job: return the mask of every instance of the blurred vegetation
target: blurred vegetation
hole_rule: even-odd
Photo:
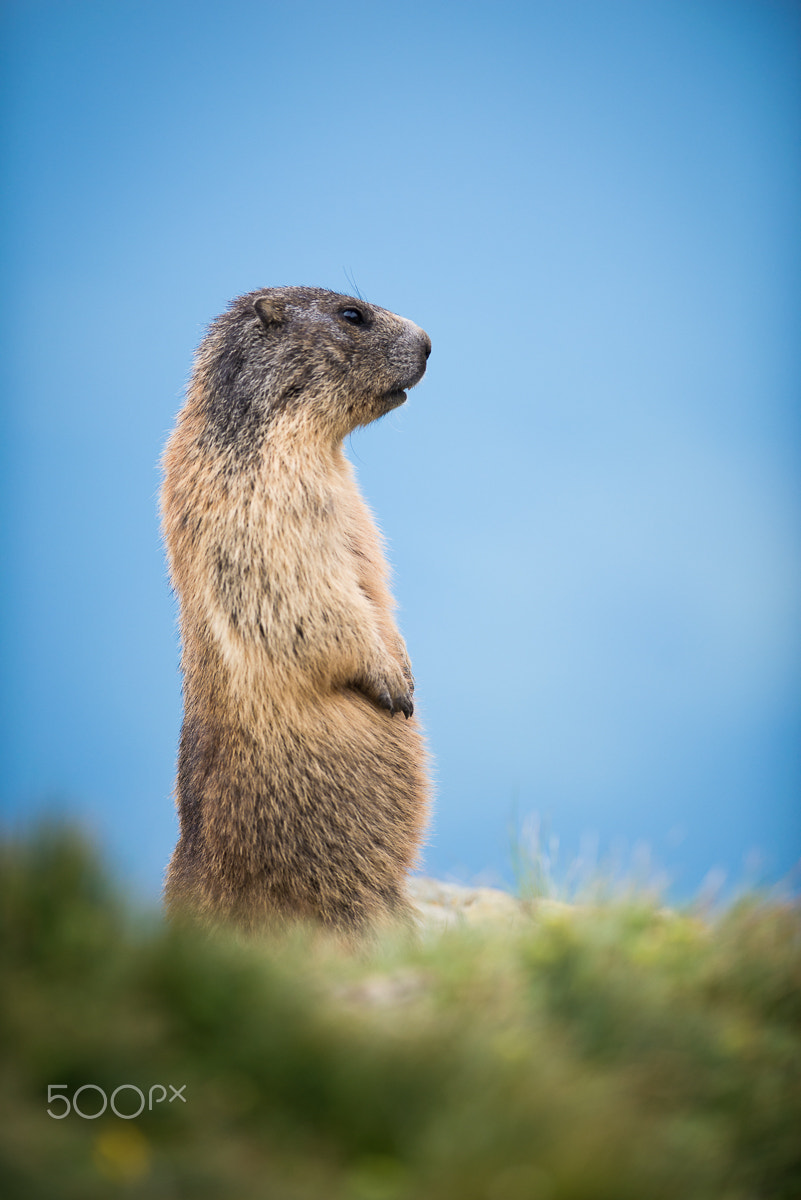
[[[97,857],[75,834],[54,830],[4,844],[0,856],[3,1081],[0,1091],[1,1195],[28,1200],[183,1197],[240,1200],[644,1200],[708,1198],[797,1200],[801,1193],[801,916],[792,904],[750,897],[710,920],[635,899],[573,909],[536,907],[514,927],[465,928],[411,940],[386,938],[355,953],[306,929],[252,943],[167,928],[158,916],[135,914],[105,877]],[[168,1094],[133,1120],[97,1112],[123,1083]],[[51,1083],[69,1100],[87,1083],[77,1102],[86,1116],[50,1117],[66,1104],[47,1100]],[[121,1113],[136,1111],[139,1094],[127,1088],[114,1101]]]

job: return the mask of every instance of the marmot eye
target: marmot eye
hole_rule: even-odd
[[[356,325],[364,323],[364,316],[358,309],[352,308],[347,308],[341,311],[341,316],[349,322]]]

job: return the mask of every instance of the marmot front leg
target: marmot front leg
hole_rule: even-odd
[[[398,632],[396,636],[401,663],[403,673],[408,685],[409,693],[414,694],[415,683],[410,660],[404,639]]]
[[[407,719],[412,716],[414,709],[412,698],[413,686],[410,669],[408,674],[391,659],[387,657],[382,661],[378,661],[365,667],[354,676],[349,685],[361,691],[379,707],[385,709],[392,715],[402,711]]]
[[[393,715],[402,711],[407,719],[413,715],[411,667],[398,631],[381,629],[372,605],[362,594],[351,589],[350,594],[337,596],[331,591],[326,596],[324,613],[315,605],[313,596],[306,597],[307,603],[290,614],[265,607],[260,614],[258,629],[269,629],[268,645],[292,646],[292,658],[286,665],[292,670],[305,670],[336,687],[349,687],[360,691],[377,706]],[[293,641],[289,630],[290,626],[301,636]],[[252,633],[254,642],[260,640],[254,629]]]

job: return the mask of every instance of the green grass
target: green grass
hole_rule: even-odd
[[[797,1199],[801,1194],[801,917],[790,904],[747,898],[709,922],[634,898],[571,911],[531,914],[515,928],[463,929],[419,940],[385,940],[353,954],[305,929],[251,944],[167,928],[159,918],[136,915],[107,881],[97,859],[75,835],[54,831],[4,845],[0,857],[3,1064],[0,1098],[1,1195],[28,1200],[186,1197],[231,1200],[524,1200]],[[61,1084],[69,1098],[85,1083],[111,1094],[118,1085],[184,1087],[186,1100],[162,1101],[136,1119],[47,1116],[49,1084]],[[78,1098],[85,1112],[96,1112],[101,1096],[90,1089]],[[139,1102],[131,1090],[118,1096],[119,1110],[130,1113]]]

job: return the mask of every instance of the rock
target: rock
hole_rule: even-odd
[[[339,999],[356,1006],[385,1007],[404,1003],[415,1000],[426,990],[427,982],[426,978],[421,972],[409,969],[403,969],[398,971],[372,975],[352,985],[340,989],[337,993]]]
[[[507,923],[513,922],[520,918],[524,911],[522,903],[510,894],[500,889],[489,887],[473,887],[440,881],[424,877],[412,877],[408,882],[408,893],[417,911],[420,924],[424,929],[443,929],[466,924]]]

